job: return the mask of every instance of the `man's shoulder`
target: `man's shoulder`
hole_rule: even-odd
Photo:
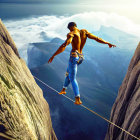
[[[74,32],[72,31],[73,32],[69,32],[67,35],[67,37],[74,37]]]
[[[85,33],[88,34],[89,33],[87,29],[81,29],[80,31]]]
[[[87,31],[87,29],[82,29],[79,31]]]

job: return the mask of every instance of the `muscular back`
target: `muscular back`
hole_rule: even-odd
[[[96,40],[98,42],[104,44],[108,44],[110,49],[112,47],[116,47],[116,46],[104,40],[103,39],[96,36],[84,29],[80,30],[76,27],[74,25],[73,30],[71,27],[70,31],[72,31],[67,34],[67,38],[66,40],[58,49],[49,60],[48,63],[51,63],[55,56],[61,53],[65,50],[66,46],[70,44],[71,42],[72,46],[72,50],[76,51],[74,50],[76,50],[80,53],[82,53],[82,51],[87,39],[87,37],[90,39]]]
[[[68,44],[71,43],[72,45],[72,49],[75,50],[76,50],[80,53],[82,53],[82,50],[86,42],[88,36],[89,39],[97,40],[96,41],[103,44],[108,44],[111,49],[112,45],[113,47],[117,47],[116,46],[104,40],[103,39],[96,36],[89,32],[85,29],[78,30],[80,29],[76,28],[74,29],[76,30],[74,30],[69,33],[68,33],[67,37],[68,41],[69,39]]]
[[[86,42],[87,36],[87,31],[84,29],[80,29],[82,30],[76,29],[78,30],[75,30],[69,33],[68,35],[73,36],[72,43],[71,41],[72,47],[73,50],[78,50],[79,53],[82,53],[82,50]]]
[[[71,32],[67,34],[67,38],[66,40],[58,49],[49,60],[48,63],[51,63],[55,56],[61,53],[65,50],[66,46],[70,44],[70,43],[72,44],[72,48],[73,50],[77,50],[80,53],[82,53],[82,50],[86,42],[87,36],[90,39],[96,40],[98,42],[104,44],[108,44],[110,49],[112,47],[116,47],[116,46],[96,36],[84,29],[79,30],[78,28],[74,26],[73,30],[71,27],[70,31],[71,29]]]

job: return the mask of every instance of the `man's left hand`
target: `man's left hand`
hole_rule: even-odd
[[[54,57],[53,55],[48,61],[48,63],[51,63],[53,61]]]
[[[110,44],[111,43],[108,44],[109,48],[116,47],[116,45]]]

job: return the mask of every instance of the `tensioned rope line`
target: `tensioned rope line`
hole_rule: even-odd
[[[140,140],[140,138],[137,137],[132,134],[124,129],[120,127],[114,123],[104,117],[100,115],[94,111],[85,106],[81,104],[80,106],[81,106],[89,111],[94,114],[103,119],[109,123],[120,129],[131,136],[138,140]],[[60,93],[52,87],[47,84],[39,79],[35,76],[33,77],[42,83],[46,86],[53,90],[54,91],[58,93]],[[76,102],[67,96],[63,94],[61,95],[73,102]]]

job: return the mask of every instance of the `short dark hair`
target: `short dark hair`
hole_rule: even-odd
[[[70,29],[70,27],[74,26],[77,27],[76,23],[74,22],[69,22],[67,28]]]

